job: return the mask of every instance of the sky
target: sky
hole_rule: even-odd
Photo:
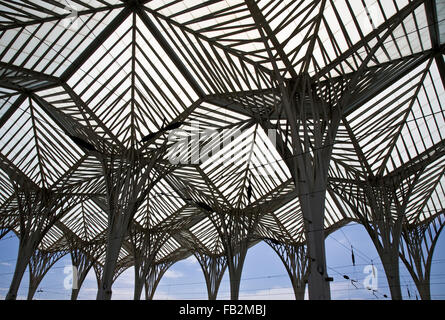
[[[382,295],[390,295],[383,269],[377,253],[364,228],[357,223],[349,223],[326,238],[326,252],[329,275],[335,279],[331,284],[331,298],[337,300],[359,299],[363,300],[388,299]],[[240,292],[240,300],[293,300],[294,296],[289,278],[282,262],[272,249],[263,241],[248,250],[243,271]],[[207,300],[207,293],[204,278],[199,264],[193,256],[172,265],[160,282],[153,299],[166,300]],[[49,271],[42,281],[33,299],[40,300],[70,300],[70,290],[65,289],[67,274],[63,271],[72,264],[69,255],[60,259]],[[18,239],[10,233],[0,240],[0,299],[4,299],[13,275],[18,248]],[[432,299],[445,300],[445,235],[441,234],[434,253],[431,274],[431,289]],[[134,269],[130,268],[121,274],[114,284],[112,299],[126,300],[133,299]],[[416,299],[416,289],[414,283],[402,263],[400,264],[402,293],[404,299]],[[79,294],[79,300],[91,300],[96,298],[97,284],[93,270],[88,274]],[[230,299],[230,292],[228,271],[226,271],[218,293],[218,300]],[[376,268],[377,291],[366,290],[364,280],[371,275],[369,264]],[[29,277],[28,271],[24,276],[18,295],[18,299],[26,299]],[[353,246],[356,265],[352,265],[350,245]],[[344,274],[355,280],[356,288],[350,281],[343,279]]]

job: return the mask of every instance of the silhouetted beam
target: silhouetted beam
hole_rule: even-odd
[[[150,18],[142,7],[137,7],[135,10],[138,15],[147,28],[158,42],[161,47],[166,53],[176,67],[181,73],[188,83],[198,96],[200,98],[204,97],[205,93],[194,77],[185,66],[182,61],[164,37],[151,20]]]
[[[333,61],[322,68],[318,74],[319,77],[325,75],[335,68],[341,63],[346,60],[352,55],[359,51],[364,46],[368,44],[378,36],[382,34],[388,30],[393,24],[397,23],[401,23],[407,16],[415,11],[421,5],[427,1],[425,0],[414,0],[404,7],[399,12],[388,19],[375,29],[356,43],[350,47],[340,55]]]
[[[286,67],[286,71],[290,74],[292,78],[297,78],[298,76],[292,65],[292,64],[289,60],[288,55],[284,51],[283,46],[278,40],[275,34],[266,20],[263,14],[254,0],[245,0],[246,4],[258,28],[262,28],[265,32],[268,39],[273,44],[273,48],[277,51],[279,57],[283,63]]]
[[[150,133],[149,135],[144,136],[141,140],[141,142],[147,142],[151,140],[168,131],[177,129],[183,125],[184,125],[184,122],[174,122],[160,129],[158,130],[160,131]]]
[[[380,77],[380,74],[377,74],[373,80],[372,85],[367,87],[364,92],[359,95],[353,95],[349,103],[343,107],[343,114],[347,115],[351,113],[368,101],[373,98],[381,92],[405,76],[425,62],[432,58],[436,53],[432,51],[428,51],[423,53],[409,57],[403,58],[407,60],[410,59],[412,60],[402,65],[398,69],[394,70],[389,74],[385,73],[383,77]]]
[[[26,94],[21,94],[7,110],[0,119],[0,128],[2,127],[15,112],[21,105],[25,100],[26,100],[27,96]]]
[[[425,4],[425,10],[427,18],[429,29],[430,36],[433,50],[438,51],[436,52],[441,53],[436,56],[436,61],[440,76],[445,87],[445,64],[442,56],[444,51],[443,46],[441,46],[439,25],[437,11],[437,6],[435,0],[428,0]]]
[[[22,185],[22,187],[25,185],[33,188],[37,190],[41,188],[33,181],[14,164],[7,157],[0,153],[0,167],[10,178],[12,180]]]
[[[97,149],[92,144],[85,140],[76,136],[68,134],[67,136],[76,144],[80,147],[89,151],[96,152],[97,152]]]
[[[390,183],[390,184],[399,182],[418,172],[423,170],[429,165],[440,158],[445,156],[445,140],[443,140],[423,152],[414,158],[405,163],[400,167],[394,170],[394,171],[383,177],[386,183]]]
[[[57,14],[46,17],[40,18],[37,20],[33,20],[21,21],[17,20],[16,22],[8,24],[6,23],[0,26],[0,32],[8,30],[15,29],[24,28],[28,26],[53,22],[57,23],[62,20],[69,17],[70,13],[68,13],[59,15]],[[124,7],[126,3],[120,3],[115,5],[109,5],[97,8],[82,10],[77,12],[77,17],[81,17],[87,15],[95,14],[101,12],[107,11]],[[62,0],[60,3],[64,8],[63,1]],[[66,3],[67,7],[69,4],[67,1]]]
[[[209,212],[213,212],[214,211],[210,206],[203,202],[195,202],[196,205],[200,208],[204,210]]]
[[[60,78],[62,82],[65,82],[78,71],[81,67],[94,53],[109,37],[110,35],[114,33],[119,26],[132,12],[132,7],[125,7],[102,31],[99,35],[97,35],[93,41],[89,45],[70,65],[62,74]]]

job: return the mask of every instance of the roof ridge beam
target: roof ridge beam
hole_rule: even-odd
[[[274,47],[273,47],[277,52],[279,57],[286,67],[287,70],[290,74],[292,78],[297,78],[298,76],[287,56],[284,50],[282,44],[278,40],[276,36],[267,22],[264,16],[259,8],[257,4],[254,0],[246,0],[245,2],[258,28],[262,28],[265,32],[267,37],[272,43]],[[325,0],[322,1],[325,3]],[[308,53],[310,49],[309,47]]]

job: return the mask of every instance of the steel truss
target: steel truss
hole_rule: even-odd
[[[442,8],[435,0],[349,2],[342,0],[299,1],[251,0],[209,1],[132,0],[66,1],[0,1],[0,238],[14,232],[20,241],[17,265],[7,298],[15,299],[25,268],[30,267],[29,299],[48,270],[62,255],[69,253],[79,278],[70,298],[75,299],[88,272],[94,269],[98,283],[97,299],[111,299],[113,282],[129,267],[135,266],[135,299],[140,299],[145,286],[145,299],[152,299],[163,274],[175,262],[194,254],[203,269],[209,299],[216,299],[221,279],[227,269],[231,279],[231,299],[238,299],[243,263],[249,248],[263,240],[279,255],[289,274],[297,300],[303,298],[307,281],[310,299],[331,299],[324,244],[326,236],[351,221],[362,223],[378,251],[387,276],[393,299],[402,299],[398,264],[399,256],[412,275],[422,299],[430,299],[429,281],[432,253],[443,226],[445,155],[445,78]],[[185,138],[188,144],[176,143]]]

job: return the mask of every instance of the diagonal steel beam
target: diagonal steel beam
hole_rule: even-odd
[[[26,99],[27,98],[27,94],[24,94],[24,93],[20,95],[8,109],[1,117],[0,120],[0,128],[3,127],[3,126],[16,111]]]
[[[352,55],[365,45],[372,41],[373,39],[377,37],[382,33],[387,31],[392,26],[396,25],[400,23],[411,13],[415,10],[421,5],[428,0],[414,0],[397,13],[383,23],[355,44],[351,46],[333,61],[324,67],[317,73],[319,78],[328,73],[333,69]]]
[[[42,24],[51,22],[55,22],[67,18],[72,13],[67,13],[65,14],[55,14],[51,16],[39,18],[38,20],[18,21],[13,23],[0,25],[0,32],[12,29],[25,28],[37,24]],[[125,6],[124,2],[119,4],[109,5],[102,7],[83,10],[77,12],[77,16],[80,17],[84,16],[112,10],[121,8]]]
[[[4,69],[6,69],[27,75],[28,77],[57,84],[61,82],[60,81],[59,78],[40,72],[29,69],[22,66],[19,66],[4,62],[0,61],[0,69],[6,70]]]
[[[275,35],[258,6],[254,0],[245,0],[246,4],[248,8],[251,13],[252,17],[257,25],[257,28],[262,28],[265,32],[268,39],[273,44],[273,48],[277,51],[279,57],[286,67],[287,70],[290,74],[292,78],[297,78],[298,76],[291,63],[287,55],[284,51],[282,44],[278,40]],[[325,0],[322,1],[325,2]]]
[[[202,34],[191,29],[168,17],[163,16],[156,11],[146,8],[146,10],[155,16],[166,21],[170,24],[175,26],[186,32],[191,34],[196,37],[234,56],[246,63],[253,66],[254,68],[271,77],[274,78],[274,72],[257,62],[250,59],[245,55],[230,47],[223,45],[217,41],[213,39],[207,37]]]
[[[204,98],[205,94],[203,90],[196,80],[189,71],[176,53],[162,34],[157,28],[145,11],[142,7],[136,7],[136,12],[139,17],[158,42],[162,48],[167,54],[172,61],[195,92],[199,98]]]
[[[348,103],[343,110],[345,116],[351,113],[384,90],[398,80],[402,78],[433,57],[437,55],[437,53],[430,50],[411,56],[403,58],[403,60],[408,60],[408,62],[402,64],[400,68],[393,70],[388,74],[377,71],[378,73],[374,78],[371,85],[367,87],[363,93],[359,95],[353,95]]]
[[[433,50],[438,51],[439,54],[435,58],[437,65],[442,82],[445,87],[445,65],[443,57],[444,50],[441,44],[439,25],[437,11],[437,7],[436,0],[427,0],[425,4],[425,8],[429,29],[432,47]]]
[[[405,163],[400,167],[388,174],[382,177],[386,182],[392,184],[401,181],[414,174],[425,169],[429,165],[440,158],[445,156],[445,140],[442,141],[434,145],[420,154],[414,158]]]
[[[64,83],[62,86],[77,106],[85,112],[82,112],[85,122],[90,123],[86,116],[87,114],[92,120],[98,124],[98,125],[113,141],[115,143],[122,148],[124,148],[124,145],[122,143],[112,132],[103,122],[89,107],[82,99],[68,84]]]
[[[102,151],[107,150],[114,150],[114,145],[107,140],[101,137],[93,130],[89,127],[83,126],[79,123],[80,124],[76,123],[76,120],[65,114],[53,106],[45,100],[35,94],[30,94],[30,96],[59,127],[68,135],[70,134],[75,136],[77,135],[76,128],[81,129],[84,135],[87,134],[89,139],[94,142],[102,148]],[[82,138],[85,139],[85,137]]]
[[[324,16],[324,11],[326,4],[326,0],[322,0],[318,15],[313,19],[316,19],[314,31],[305,55],[304,62],[302,66],[302,70],[304,74],[307,74],[309,70],[310,65],[310,61],[312,57],[314,48],[318,37],[318,33],[320,28],[321,22]]]
[[[133,10],[131,6],[127,6],[121,10],[121,11],[102,31],[90,44],[87,48],[82,51],[82,52],[70,66],[64,71],[60,77],[61,82],[67,82],[81,67],[94,53],[109,37],[113,33],[114,33],[121,23],[131,14]]]
[[[0,153],[0,167],[10,178],[11,179],[23,185],[29,186],[37,190],[41,188],[33,181],[14,164],[7,157]]]

